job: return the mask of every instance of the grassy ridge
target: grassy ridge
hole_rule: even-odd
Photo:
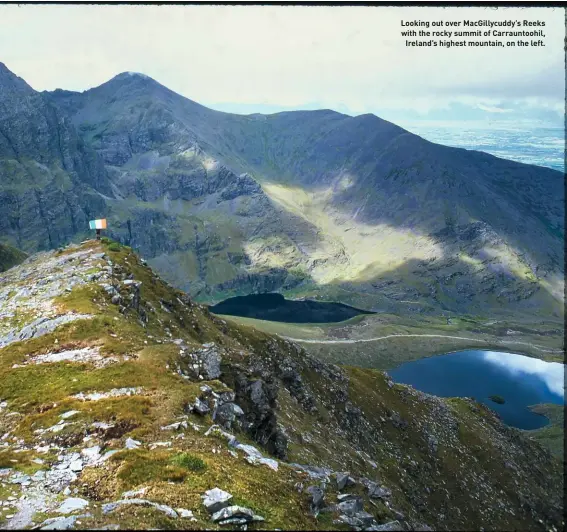
[[[366,508],[380,524],[396,519],[393,509],[401,510],[410,530],[425,522],[439,531],[493,526],[500,529],[548,528],[559,525],[560,468],[539,444],[505,428],[490,411],[468,400],[441,400],[392,383],[382,372],[370,368],[334,367],[321,362],[293,344],[253,328],[215,316],[161,280],[127,247],[108,242],[89,242],[71,249],[34,258],[39,262],[25,266],[35,271],[48,257],[71,260],[61,263],[58,272],[81,277],[87,282],[57,296],[52,303],[59,314],[82,313],[93,317],[70,322],[42,336],[10,344],[0,350],[0,396],[7,405],[0,410],[0,427],[14,436],[0,452],[0,465],[27,473],[56,466],[60,453],[79,452],[86,446],[85,434],[104,451],[118,451],[100,467],[86,467],[72,487],[89,502],[90,517],[81,520],[81,527],[96,528],[118,522],[122,528],[215,529],[202,505],[201,493],[215,486],[233,493],[235,503],[247,506],[266,518],[266,523],[251,528],[318,530],[345,529],[334,521],[339,513],[333,510],[316,518],[311,515],[306,487],[319,484],[293,463],[323,466],[374,480],[392,491],[389,502],[370,500],[361,483],[351,489],[362,496]],[[245,390],[258,387],[264,393],[276,393],[277,400],[267,406],[273,416],[271,430],[281,430],[287,441],[287,459],[280,459],[278,470],[249,464],[241,454],[231,454],[223,438],[203,434],[214,422],[210,416],[187,412],[205,383],[218,393],[233,390],[251,422],[261,413]],[[152,508],[128,507],[105,516],[100,504],[117,500],[125,489],[147,488],[144,498],[171,506],[192,509],[196,521],[173,520]],[[221,376],[215,380],[182,377],[177,368],[189,371],[188,361],[179,351],[196,352],[212,341],[222,353]],[[87,348],[98,349],[103,361],[112,357],[117,360],[102,366],[83,362],[32,363],[42,354]],[[112,283],[120,289],[125,305],[116,305],[96,279],[108,271],[110,259]],[[99,393],[126,387],[138,390],[133,394],[83,401],[77,394]],[[253,445],[270,455],[255,433],[232,427],[241,442]],[[0,496],[20,498],[27,488],[0,481]],[[337,488],[331,479],[325,493],[329,504],[336,502]],[[139,300],[129,296],[132,285],[124,282],[129,276],[139,283]],[[37,449],[38,443],[56,445],[56,452],[41,454]],[[188,427],[165,431],[161,428],[182,419]],[[65,426],[52,431],[68,411],[76,411]],[[139,449],[124,449],[127,437],[140,441]],[[503,467],[512,456],[517,472]],[[535,504],[537,520],[526,507],[528,501]],[[0,527],[6,523],[6,513],[0,510]],[[42,278],[52,280],[55,276],[43,271]],[[105,259],[86,258],[104,252]],[[535,466],[544,480],[532,473]],[[37,289],[52,290],[45,283]],[[38,513],[36,523],[47,516]]]
[[[527,432],[529,436],[549,448],[558,459],[563,459],[564,455],[564,440],[565,436],[564,429],[564,405],[546,404],[540,404],[529,407],[532,411],[545,416],[550,420],[550,424],[539,429]]]

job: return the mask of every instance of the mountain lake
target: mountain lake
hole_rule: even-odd
[[[289,323],[329,323],[347,320],[361,314],[374,314],[372,312],[355,308],[340,303],[328,302],[321,302],[310,300],[286,300],[283,295],[276,293],[267,293],[263,294],[254,294],[230,298],[208,308],[213,313]]]
[[[405,363],[387,372],[395,382],[410,385],[423,392],[442,397],[472,397],[498,413],[504,423],[520,429],[529,430],[540,428],[548,424],[549,420],[544,416],[531,411],[528,407],[540,403],[564,404],[564,365],[556,362],[548,362],[523,355],[492,351],[469,350],[430,357]]]

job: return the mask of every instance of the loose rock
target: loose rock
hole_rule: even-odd
[[[67,498],[63,503],[56,511],[59,513],[67,514],[79,510],[83,509],[89,505],[89,503],[87,500],[80,498]]]
[[[229,502],[232,498],[231,494],[221,489],[217,488],[213,488],[213,489],[206,491],[204,495],[202,495],[203,499],[204,497],[203,504],[209,513],[213,514],[219,511],[224,508],[229,506]]]

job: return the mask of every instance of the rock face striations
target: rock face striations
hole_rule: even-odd
[[[372,115],[352,117],[328,110],[241,116],[214,111],[176,94],[149,77],[134,73],[122,73],[100,86],[81,93],[59,90],[39,93],[0,64],[0,233],[3,242],[29,253],[84,239],[89,218],[107,217],[110,236],[138,250],[165,279],[200,300],[215,301],[242,294],[292,290],[296,294],[333,299],[371,310],[478,313],[489,307],[547,314],[562,313],[564,209],[563,175],[553,170],[506,161],[486,154],[436,145]]]
[[[457,530],[499,529],[558,530],[563,527],[561,463],[520,431],[504,426],[491,410],[469,399],[439,399],[393,383],[382,371],[324,364],[291,342],[222,320],[162,280],[128,246],[93,240],[77,245],[37,254],[0,275],[0,528],[170,529]]]

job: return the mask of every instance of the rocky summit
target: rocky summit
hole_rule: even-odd
[[[559,459],[520,431],[503,425],[493,411],[470,399],[441,399],[395,383],[382,371],[322,363],[293,342],[221,319],[163,280],[129,247],[104,239],[35,254],[0,274],[0,529],[146,529],[461,530],[563,530],[562,469]],[[107,157],[117,163],[127,146],[106,143]]]

